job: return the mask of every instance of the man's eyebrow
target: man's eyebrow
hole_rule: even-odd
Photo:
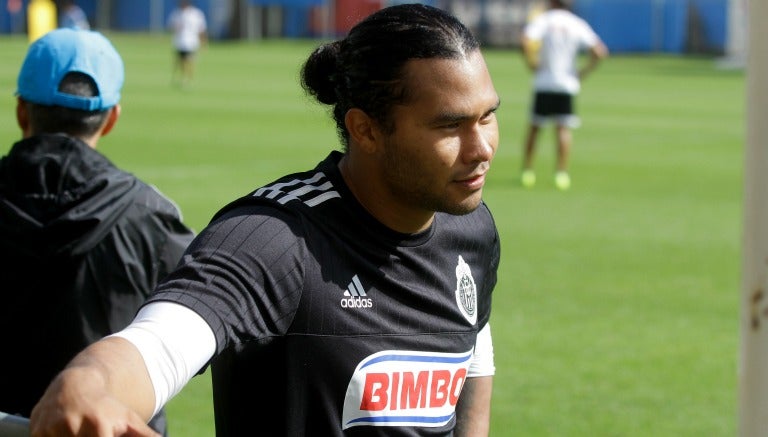
[[[500,98],[497,98],[497,100],[495,104],[485,113],[488,114],[495,112],[496,111],[497,111],[501,104],[501,102]]]
[[[460,122],[471,118],[471,117],[464,113],[443,112],[439,112],[436,116],[432,118],[431,123],[437,125],[439,124]]]
[[[474,116],[464,113],[460,113],[444,111],[440,111],[436,116],[432,118],[431,123],[436,125],[440,124],[455,123],[474,118]],[[482,114],[485,116],[496,111],[499,107],[501,103],[499,98],[494,105]]]

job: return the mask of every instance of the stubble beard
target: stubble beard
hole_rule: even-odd
[[[403,159],[403,154],[397,153],[391,153],[391,151],[397,149],[397,145],[390,143],[388,147],[388,152],[385,156],[384,161],[385,176],[387,180],[387,184],[393,194],[413,207],[434,212],[440,212],[455,215],[465,215],[474,211],[481,203],[482,189],[458,201],[452,200],[449,196],[447,190],[439,192],[433,188],[440,186],[430,183],[429,177],[425,177],[423,169],[407,158]]]

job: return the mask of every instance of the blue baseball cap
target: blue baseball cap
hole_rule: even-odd
[[[109,109],[120,101],[120,91],[124,81],[124,67],[122,59],[113,46],[102,34],[93,31],[63,28],[51,31],[33,42],[30,46],[18,77],[16,95],[29,102],[51,106],[60,106],[88,111],[99,111]],[[59,85],[64,76],[71,72],[79,72],[90,76],[94,81],[98,89],[98,95],[93,97],[77,96],[58,91]]]

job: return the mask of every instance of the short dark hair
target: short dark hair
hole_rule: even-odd
[[[395,129],[390,115],[393,105],[406,102],[410,93],[403,81],[403,67],[408,60],[434,58],[459,59],[478,49],[480,43],[457,18],[440,9],[420,4],[404,4],[383,9],[371,15],[352,28],[346,38],[322,45],[313,51],[302,67],[301,78],[303,88],[320,102],[331,106],[338,133],[345,149],[348,149],[349,137],[344,121],[346,112],[352,108],[359,108],[390,131]]]
[[[63,133],[76,137],[94,135],[102,126],[106,119],[109,109],[101,111],[89,111],[57,106],[50,106],[26,102],[28,106],[31,126],[33,134],[50,133]],[[87,97],[97,96],[99,92],[94,80],[88,75],[77,72],[70,72],[65,75],[59,85],[58,90],[68,94]]]

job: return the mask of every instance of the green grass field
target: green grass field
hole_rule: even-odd
[[[516,51],[489,50],[485,54],[503,104],[499,111],[501,142],[485,192],[502,237],[502,260],[492,319],[497,365],[492,416],[492,436],[728,436],[736,433],[744,103],[744,73],[718,70],[711,59],[658,56],[614,56],[586,81],[577,106],[585,125],[576,131],[572,160],[573,188],[566,193],[555,190],[551,180],[554,157],[553,137],[549,132],[541,139],[537,164],[539,183],[533,190],[520,189],[517,180],[529,95],[529,75]],[[167,35],[111,34],[127,65],[122,118],[113,132],[102,140],[100,149],[120,166],[154,184],[179,203],[189,224],[199,231],[218,208],[230,200],[285,173],[309,168],[337,146],[334,127],[325,111],[302,94],[298,81],[299,66],[315,43],[308,41],[275,41],[252,43],[214,43],[200,55],[197,80],[186,90],[170,86],[171,50]],[[195,379],[168,407],[172,434],[178,437],[213,436],[213,421],[208,374]],[[0,141],[3,154],[20,135],[13,116],[15,79],[27,42],[20,37],[0,37]]]

